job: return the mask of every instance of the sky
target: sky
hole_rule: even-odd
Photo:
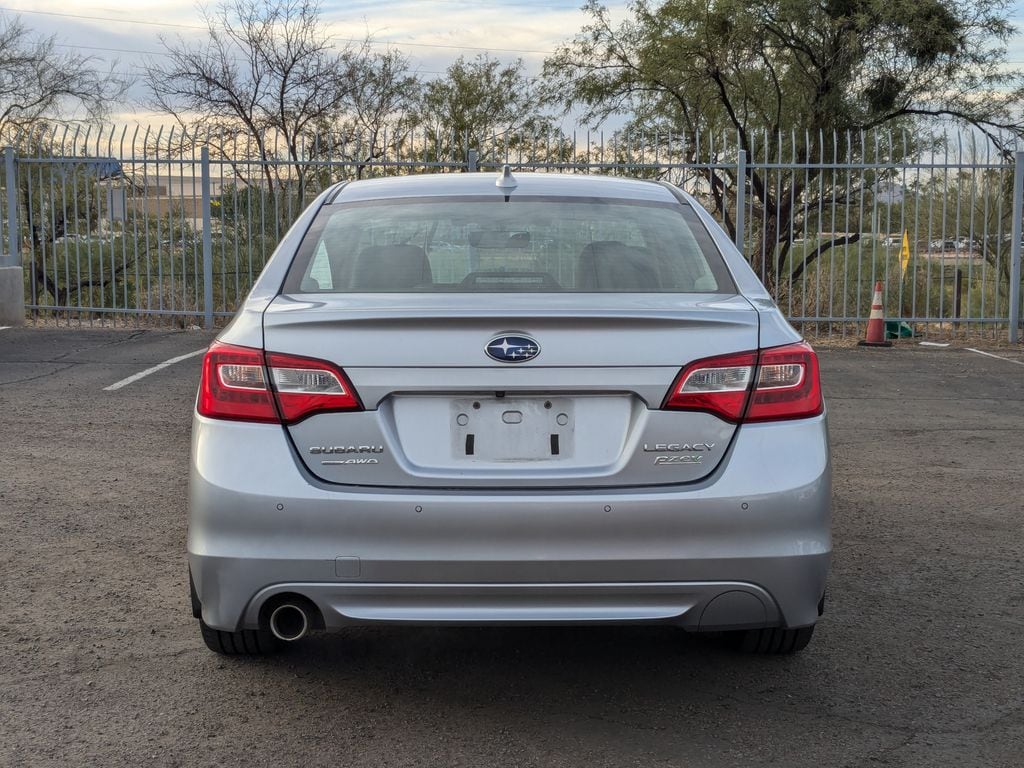
[[[338,44],[371,36],[376,46],[397,48],[409,57],[415,70],[428,79],[442,73],[460,54],[470,58],[485,51],[506,62],[521,58],[530,74],[537,74],[546,55],[578,31],[587,19],[578,0],[322,0],[322,14]],[[56,34],[61,45],[72,47],[127,72],[148,56],[159,57],[161,36],[191,38],[201,34],[203,23],[196,3],[189,0],[148,0],[143,14],[139,5],[116,7],[107,0],[0,0],[0,10],[4,15],[19,14],[26,25],[40,33]],[[141,106],[111,116],[115,122],[148,118]],[[612,11],[623,12],[626,2],[607,2]]]
[[[583,0],[322,0],[323,15],[339,44],[349,40],[361,40],[369,34],[378,46],[398,48],[410,58],[415,69],[427,79],[441,73],[460,55],[471,57],[485,51],[505,61],[521,58],[530,74],[538,73],[545,56],[578,31],[588,18],[580,9]],[[115,8],[109,0],[0,0],[0,14],[20,14],[25,25],[43,34],[56,34],[61,45],[75,48],[125,72],[148,56],[159,57],[161,36],[190,38],[201,34],[202,23],[197,4],[189,0],[151,0]],[[1009,13],[1019,31],[1009,47],[1009,61],[1024,68],[1024,0],[1017,1]],[[115,122],[155,120],[140,106],[130,106],[111,117]],[[625,0],[604,0],[616,19],[627,14]]]

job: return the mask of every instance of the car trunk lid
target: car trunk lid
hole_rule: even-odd
[[[659,409],[680,368],[693,360],[757,348],[757,315],[743,297],[704,295],[504,295],[491,307],[484,295],[397,295],[278,296],[263,316],[266,350],[327,360],[343,368],[366,408],[358,413],[318,413],[286,428],[306,468],[320,479],[334,483],[394,487],[557,487],[657,485],[696,481],[710,474],[722,459],[735,430],[734,424],[707,413],[666,411]],[[485,348],[513,336],[533,340],[539,349],[534,358],[513,364],[490,358]]]

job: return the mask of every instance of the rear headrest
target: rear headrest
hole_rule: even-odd
[[[433,284],[433,278],[429,261],[423,249],[414,245],[368,246],[358,254],[352,267],[349,289],[354,292],[362,291],[379,292],[401,292],[411,290],[419,286]]]
[[[619,241],[595,241],[584,247],[578,258],[576,272],[576,290],[639,292],[660,291],[660,280],[651,255],[646,249],[627,245]]]

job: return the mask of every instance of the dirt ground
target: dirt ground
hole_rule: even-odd
[[[369,628],[310,638],[269,659],[219,658],[204,647],[189,609],[185,560],[186,473],[190,416],[201,357],[192,357],[110,393],[104,387],[162,361],[204,348],[207,332],[28,328],[0,330],[0,711],[0,766],[216,766],[750,766],[1020,766],[1024,738],[1024,429],[1024,357],[1019,350],[997,351],[1004,360],[953,347],[824,348],[821,357],[833,438],[835,555],[825,616],[809,649],[793,658],[746,657],[669,628]]]

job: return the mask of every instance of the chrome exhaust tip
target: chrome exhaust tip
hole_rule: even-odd
[[[275,608],[269,616],[269,627],[273,636],[280,640],[287,642],[297,641],[306,635],[309,629],[310,623],[306,610],[302,607],[293,603],[283,603]]]

